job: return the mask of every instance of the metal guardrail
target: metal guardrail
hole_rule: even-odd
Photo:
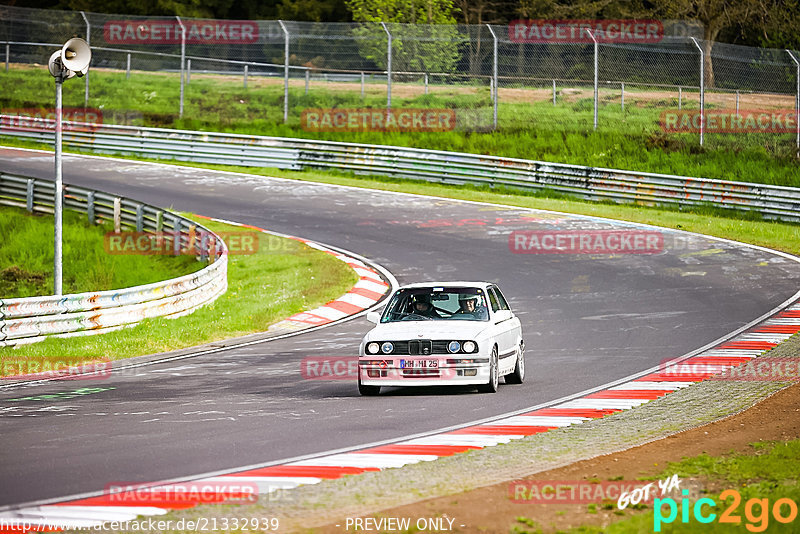
[[[484,155],[400,147],[285,138],[69,122],[65,122],[63,143],[71,148],[105,153],[244,166],[257,166],[296,170],[308,168],[349,170],[359,174],[384,175],[452,184],[478,184],[510,187],[536,191],[545,189],[574,195],[591,201],[606,200],[623,203],[682,206],[708,204],[731,209],[756,211],[769,219],[800,221],[800,188],[590,167]],[[54,134],[52,120],[0,115],[0,139],[4,136],[52,144]]]
[[[209,265],[197,272],[173,279],[146,285],[114,290],[76,294],[7,299],[0,299],[0,347],[40,341],[51,335],[84,335],[109,331],[153,317],[175,317],[190,313],[201,306],[214,301],[227,290],[227,247],[221,239],[203,226],[181,216],[140,202],[76,186],[64,186],[64,206],[86,214],[92,224],[102,219],[114,221],[115,232],[126,226],[139,232],[162,232],[168,236],[174,254],[197,249],[200,261],[210,261]],[[0,172],[0,204],[25,208],[29,211],[53,213],[54,182]]]

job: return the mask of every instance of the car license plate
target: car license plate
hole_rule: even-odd
[[[401,368],[410,369],[435,368],[438,368],[438,360],[401,360],[400,365]]]

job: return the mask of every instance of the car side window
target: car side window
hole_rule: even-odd
[[[510,310],[510,307],[507,302],[505,298],[501,292],[498,287],[494,286],[491,289],[496,295],[500,308],[504,310]]]
[[[497,297],[493,289],[494,288],[489,288],[488,292],[492,310],[494,312],[499,311],[500,307]]]

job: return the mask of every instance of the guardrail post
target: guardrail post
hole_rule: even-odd
[[[136,232],[143,232],[143,224],[144,220],[143,215],[143,204],[137,204],[136,209]]]
[[[87,195],[87,216],[88,220],[91,225],[96,225],[95,212],[95,193],[92,189]]]
[[[186,64],[187,62],[186,69],[186,85],[190,84],[191,74],[191,59],[187,59]]]
[[[183,118],[184,104],[184,94],[185,72],[185,61],[186,29],[179,16],[176,16],[177,21],[181,29],[181,48],[180,71],[180,95],[179,114],[179,118]]]
[[[309,90],[310,74],[310,69],[306,69],[305,72],[305,95],[308,95]]]
[[[121,200],[118,196],[113,199],[113,215],[114,233],[121,233]]]
[[[384,22],[380,22],[383,28],[388,37],[387,54],[387,110],[391,110],[392,82],[392,36]]]
[[[793,53],[787,49],[786,51],[796,66],[796,92],[795,103],[796,121],[795,119],[796,127],[796,143],[797,157],[800,157],[800,63]]]
[[[283,21],[278,20],[284,34],[284,123],[288,123],[289,88],[289,43],[290,35]]]
[[[704,143],[705,124],[704,109],[704,53],[702,48],[694,37],[690,38],[700,53],[700,125],[700,138],[699,142],[702,147]]]
[[[126,72],[126,80],[130,79],[131,63],[131,54],[127,52]]]
[[[33,212],[34,204],[34,193],[35,183],[34,179],[27,179],[26,205],[27,211],[31,213]]]
[[[498,96],[499,92],[498,79],[498,38],[490,24],[486,24],[493,38],[493,72],[492,76],[493,100],[493,128],[497,130],[498,120],[497,116],[498,108]]]
[[[173,255],[177,256],[180,254],[181,240],[181,224],[180,219],[173,215],[173,232],[174,236],[173,241]]]
[[[156,214],[156,224],[155,231],[159,233],[163,231],[163,211],[159,210]]]
[[[91,26],[89,20],[86,16],[84,11],[79,11],[84,20],[86,25],[86,41],[87,45],[91,46]],[[85,82],[84,108],[88,107],[89,93],[90,89],[89,80],[89,73],[88,68],[84,76]]]
[[[209,244],[209,240],[207,232],[201,232],[201,236],[199,240],[199,251],[200,261],[203,262],[207,261],[208,255],[207,248],[210,248]]]

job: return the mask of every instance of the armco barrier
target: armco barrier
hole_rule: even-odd
[[[572,194],[588,200],[606,200],[654,205],[678,206],[708,203],[726,208],[755,211],[770,219],[800,221],[800,188],[796,188],[599,168],[472,154],[399,147],[284,138],[83,123],[65,121],[63,140],[68,147],[104,153],[137,155],[143,157],[246,166],[258,166],[297,170],[306,168],[350,170],[362,174],[387,175],[445,183],[501,185],[531,190],[547,189]],[[52,143],[54,134],[52,120],[0,115],[0,136]]]
[[[197,247],[201,261],[209,260],[210,264],[198,272],[162,282],[122,289],[69,295],[6,299],[0,299],[0,347],[40,341],[50,335],[82,335],[107,331],[154,317],[178,317],[215,300],[227,290],[227,247],[221,239],[204,227],[179,215],[132,200],[70,185],[64,187],[64,207],[86,213],[92,224],[103,218],[114,221],[115,228],[128,227],[138,231],[169,232],[180,237],[173,240],[174,252],[190,246]],[[25,208],[29,211],[53,212],[54,182],[0,172],[0,204]]]

